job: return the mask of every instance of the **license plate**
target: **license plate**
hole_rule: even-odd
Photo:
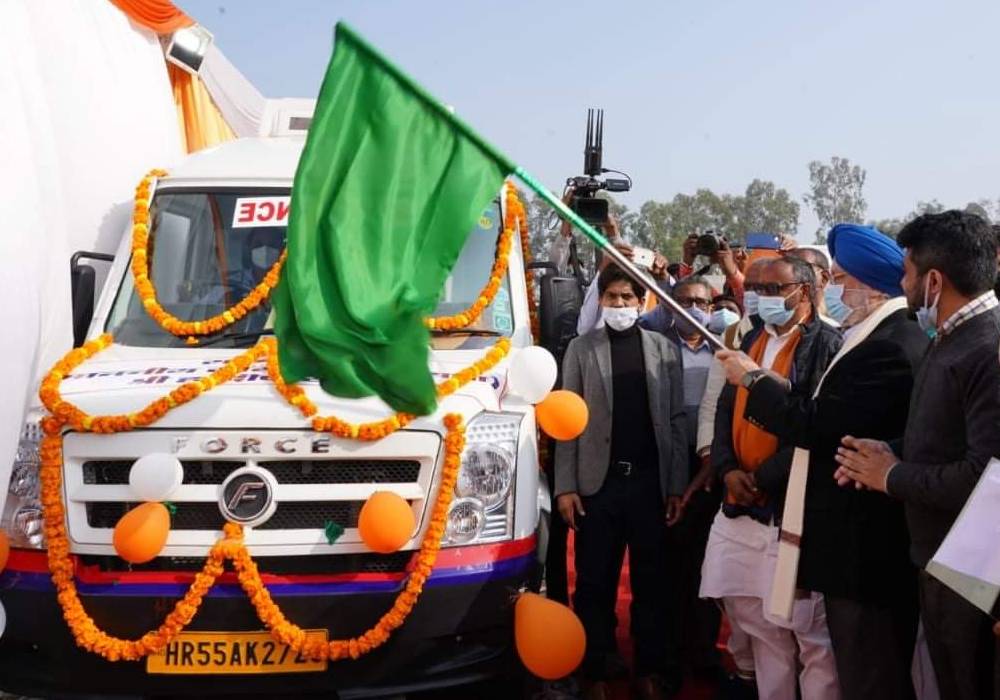
[[[160,653],[148,656],[146,670],[150,674],[186,674],[190,675],[292,673],[326,671],[327,660],[313,661],[301,656],[286,645],[273,639],[268,631],[255,632],[182,632]],[[307,630],[307,639],[327,641],[327,630]]]

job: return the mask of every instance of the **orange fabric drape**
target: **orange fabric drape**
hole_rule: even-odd
[[[755,471],[763,462],[777,451],[778,438],[750,423],[744,416],[749,395],[748,390],[741,386],[737,388],[733,413],[733,442],[735,453],[742,469],[746,471]],[[770,370],[785,378],[789,377],[792,367],[795,351],[801,338],[801,327],[796,327],[795,334],[779,351]],[[762,331],[748,352],[749,357],[760,367],[767,343],[770,337],[766,331]]]
[[[110,1],[129,17],[133,21],[159,34],[169,34],[181,28],[191,26],[195,22],[169,0],[112,0]]]
[[[223,118],[200,79],[169,63],[167,66],[177,110],[181,137],[187,153],[191,153],[236,138],[235,134]]]

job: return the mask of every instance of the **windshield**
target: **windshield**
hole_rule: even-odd
[[[287,223],[289,190],[263,189],[252,190],[160,191],[152,203],[149,245],[150,277],[163,308],[183,321],[195,321],[218,315],[247,295],[264,277],[283,250]],[[497,200],[486,209],[466,243],[447,283],[434,316],[457,314],[473,304],[489,278],[502,218]],[[162,329],[146,312],[133,284],[132,274],[126,273],[105,328],[119,344],[152,347],[183,347],[186,342]],[[507,275],[495,299],[472,328],[482,335],[460,334],[434,337],[431,344],[438,349],[486,347],[494,342],[490,334],[511,335],[514,321]],[[247,347],[272,326],[271,305],[267,302],[217,335],[202,337],[202,342],[218,348]],[[216,339],[223,334],[239,337]]]

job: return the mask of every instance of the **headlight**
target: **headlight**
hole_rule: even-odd
[[[478,498],[486,510],[491,510],[503,504],[509,494],[513,478],[514,468],[514,456],[504,448],[494,444],[480,444],[467,449],[463,457],[462,466],[456,485],[456,494],[460,497],[471,497]]]
[[[513,528],[513,496],[519,428],[522,416],[518,414],[484,413],[471,420],[466,427],[466,447],[462,457],[462,463],[455,489],[456,498],[449,511],[446,538],[450,544],[466,544],[473,541],[494,541],[509,538]]]
[[[19,508],[14,514],[12,527],[15,543],[20,537],[28,546],[39,548],[44,544],[43,516],[40,506],[30,505]]]
[[[37,496],[39,492],[40,480],[37,466],[21,462],[15,461],[11,476],[9,491],[12,495],[23,498]]]
[[[449,512],[446,530],[446,536],[451,543],[458,544],[466,544],[480,536],[485,525],[486,517],[482,504],[475,498],[462,498],[454,500]]]
[[[23,431],[17,449],[8,488],[8,493],[0,525],[9,534],[11,546],[17,547],[40,548],[44,547],[44,531],[40,498],[40,482],[39,471],[40,465],[39,446],[41,435],[38,423],[27,423]]]

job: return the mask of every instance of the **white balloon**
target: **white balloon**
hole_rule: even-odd
[[[529,403],[535,404],[543,400],[554,386],[557,378],[557,366],[555,358],[548,350],[537,346],[531,346],[518,351],[511,363],[509,375],[511,390],[525,399]]]
[[[5,631],[6,621],[6,612],[1,602],[0,605],[0,637],[1,639]]]
[[[167,500],[183,481],[183,468],[179,460],[173,456],[165,453],[151,453],[137,459],[129,471],[129,485],[140,501],[162,501]]]

